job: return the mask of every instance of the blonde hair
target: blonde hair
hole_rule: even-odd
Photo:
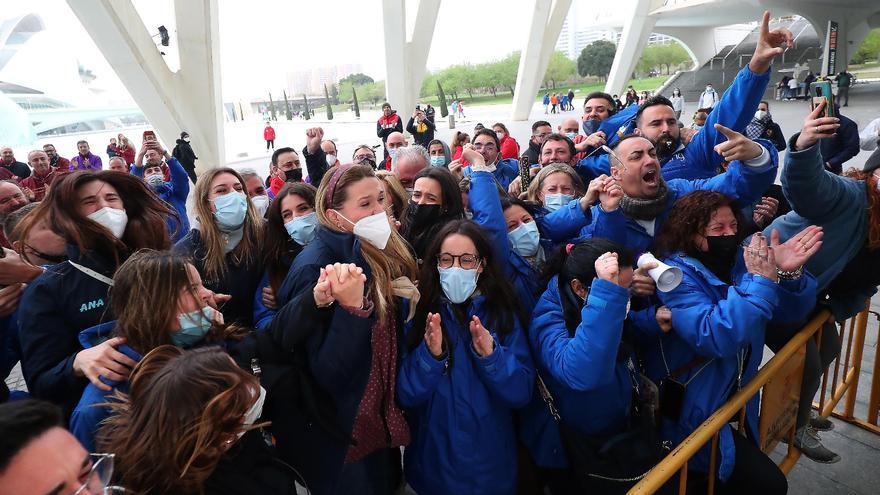
[[[583,181],[574,169],[566,163],[556,162],[543,167],[529,185],[526,196],[526,200],[542,203],[542,199],[539,198],[544,181],[551,175],[557,173],[566,173],[571,179],[575,197],[580,197],[585,193],[585,189]]]
[[[221,174],[229,174],[234,176],[244,188],[245,181],[238,172],[231,168],[225,167],[218,167],[207,170],[199,176],[194,189],[194,208],[199,221],[199,228],[204,249],[204,277],[211,281],[218,281],[226,272],[227,268],[223,237],[215,220],[208,198],[213,180]],[[251,201],[247,199],[247,209],[243,229],[243,238],[231,253],[236,264],[245,263],[249,264],[258,261],[260,254],[263,235],[263,222]]]
[[[403,276],[415,281],[418,271],[417,264],[407,243],[397,231],[392,228],[390,237],[384,250],[379,249],[368,242],[360,242],[361,251],[372,273],[368,280],[369,296],[374,305],[380,325],[387,323],[388,314],[394,309],[392,281]],[[326,172],[318,189],[316,201],[316,212],[318,220],[324,227],[337,232],[345,231],[327,216],[327,210],[339,210],[347,198],[347,189],[349,185],[366,178],[376,178],[376,173],[370,166],[354,165],[343,171],[336,181],[333,190],[332,198],[327,197],[330,183],[339,170],[339,164]]]
[[[382,170],[376,171],[376,177],[385,184],[385,195],[391,198],[393,211],[391,212],[397,220],[401,220],[409,203],[409,199],[405,189],[400,182],[396,175],[388,171]]]

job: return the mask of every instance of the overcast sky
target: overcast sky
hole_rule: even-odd
[[[384,79],[384,50],[381,0],[220,0],[221,64],[225,100],[247,98],[284,87],[288,72],[342,64],[359,63],[367,74],[377,79]],[[464,62],[476,63],[499,58],[523,48],[535,0],[442,0],[427,65],[430,70]],[[50,30],[62,30],[65,40],[75,47],[82,62],[103,78],[115,78],[109,66],[64,0],[0,0],[3,5],[0,17],[5,18],[18,13],[32,12],[42,15]],[[162,23],[174,34],[173,0],[133,0],[147,27],[153,32]],[[415,19],[417,0],[406,0],[410,32]],[[581,19],[594,0],[575,0]],[[168,64],[174,66],[176,54],[169,51]]]

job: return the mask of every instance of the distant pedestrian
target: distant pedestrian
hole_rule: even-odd
[[[574,110],[574,106],[573,104],[575,96],[573,89],[569,89],[569,91],[567,95],[569,104],[569,110]]]
[[[549,93],[545,93],[544,97],[543,98],[543,102],[545,109],[545,114],[548,114],[550,102],[550,97]]]
[[[555,93],[551,95],[550,99],[551,109],[550,113],[554,114],[557,113],[557,109],[558,101],[557,95]]]
[[[276,134],[274,129],[268,120],[264,129],[264,139],[266,142],[266,149],[267,151],[271,148],[274,151],[274,141],[276,137]]]
[[[698,108],[703,109],[710,109],[714,107],[720,99],[719,95],[717,93],[713,88],[712,84],[707,84],[705,91],[701,94],[699,99]]]
[[[176,145],[172,153],[173,157],[176,158],[187,173],[192,183],[195,184],[197,179],[195,171],[195,162],[198,158],[195,154],[190,144],[190,135],[184,130],[180,135],[180,139],[176,140]]]
[[[463,103],[464,102],[460,101],[458,103],[458,117],[461,118],[465,118],[465,116],[463,107]]]
[[[844,101],[841,106],[848,106],[848,101],[849,89],[852,84],[853,76],[845,70],[840,72],[836,79],[838,90],[837,98],[838,96],[838,102]]]
[[[117,138],[111,138],[109,143],[106,149],[106,151],[108,158],[112,158],[115,156],[119,155],[117,143]]]

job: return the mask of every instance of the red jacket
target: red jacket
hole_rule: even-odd
[[[275,139],[275,130],[271,126],[267,126],[264,130],[264,140],[270,141],[274,141]]]
[[[48,187],[52,182],[57,174],[53,171],[49,171],[51,172],[44,177],[37,177],[35,172],[31,176],[20,181],[20,186],[31,190],[34,194],[34,201],[42,201],[47,191]]]
[[[515,139],[508,135],[504,135],[506,136],[500,140],[500,144],[501,148],[500,151],[502,159],[518,159],[519,155],[519,146]]]
[[[131,166],[130,165],[134,164],[135,158],[135,151],[133,147],[129,146],[125,146],[123,147],[121,146],[117,148],[117,152],[119,156],[123,157],[127,165]]]

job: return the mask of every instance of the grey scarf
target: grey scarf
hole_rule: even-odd
[[[646,199],[634,198],[624,195],[620,202],[620,206],[626,216],[638,220],[650,220],[655,218],[667,210],[668,206],[667,200],[668,190],[665,181],[661,179],[657,196],[652,199]]]

